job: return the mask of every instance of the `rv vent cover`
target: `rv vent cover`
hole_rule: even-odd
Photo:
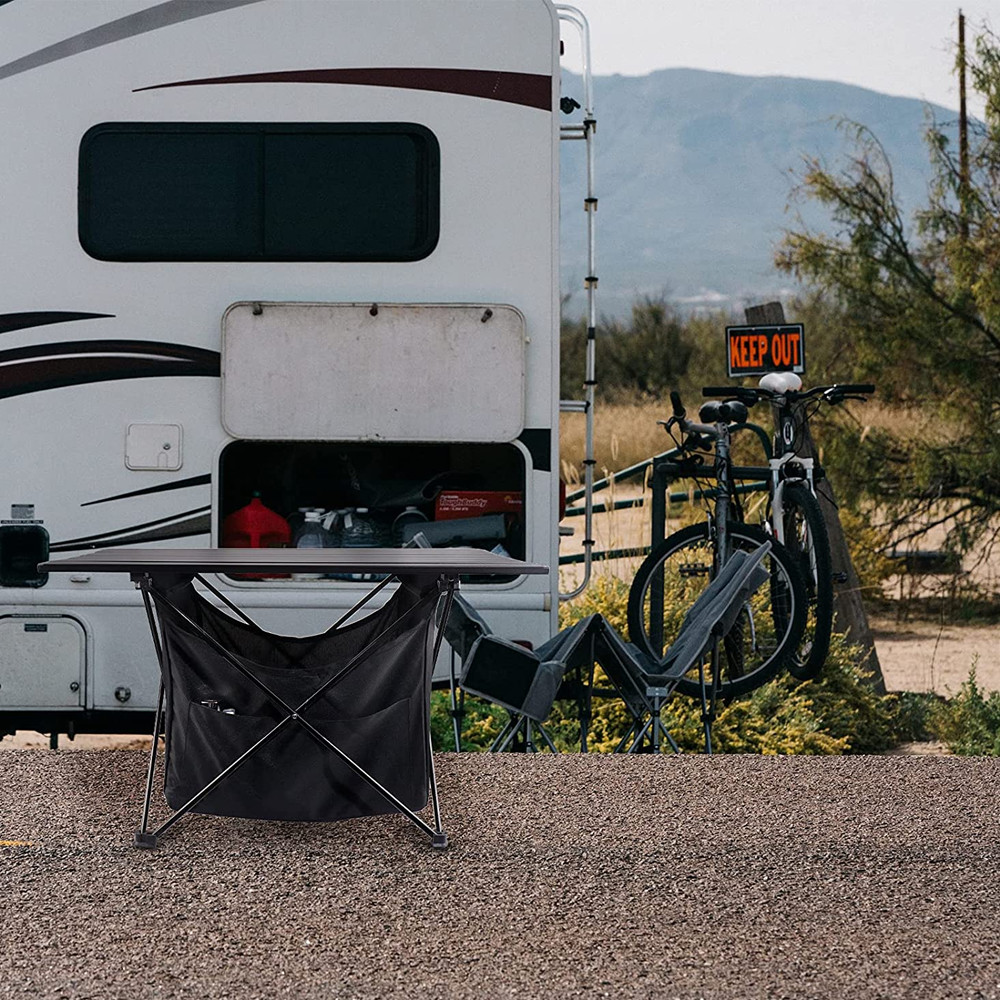
[[[278,440],[448,441],[508,442],[517,437],[524,427],[525,329],[524,316],[512,305],[389,304],[368,302],[352,304],[331,304],[244,302],[229,307],[223,320],[222,422],[233,437]]]

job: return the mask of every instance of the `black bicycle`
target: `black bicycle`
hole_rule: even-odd
[[[801,574],[793,556],[761,527],[743,523],[731,470],[731,426],[746,422],[747,406],[739,401],[705,403],[700,411],[701,422],[688,421],[677,392],[671,393],[674,415],[664,425],[669,434],[675,426],[684,434],[671,460],[662,465],[671,479],[688,478],[711,481],[702,491],[714,504],[707,521],[681,529],[654,546],[639,568],[631,586],[628,605],[628,620],[631,640],[659,659],[673,642],[690,607],[733,552],[741,549],[752,552],[765,542],[771,542],[771,549],[765,560],[769,583],[751,596],[722,642],[713,669],[713,692],[724,699],[743,694],[768,681],[794,658],[805,626],[807,599]],[[678,691],[698,698],[703,692],[701,678],[694,672],[678,684]],[[714,451],[711,465],[705,458]]]
[[[773,373],[763,377],[757,387],[707,387],[702,390],[704,397],[721,397],[739,401],[749,408],[762,401],[770,402],[774,421],[773,445],[767,468],[743,469],[742,474],[761,478],[768,483],[769,501],[768,520],[773,537],[784,545],[794,560],[805,584],[809,608],[805,630],[795,655],[788,665],[789,672],[798,679],[809,680],[819,676],[828,656],[833,623],[834,578],[828,532],[816,491],[825,478],[824,471],[811,456],[802,454],[808,437],[809,420],[823,404],[836,405],[848,400],[864,401],[876,390],[872,384],[837,384],[801,391],[801,379],[793,373]]]

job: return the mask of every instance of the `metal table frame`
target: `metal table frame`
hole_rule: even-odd
[[[158,575],[190,574],[238,618],[263,636],[269,635],[204,575],[211,573],[229,574],[314,572],[386,575],[335,622],[334,629],[345,623],[391,583],[436,577],[438,585],[435,601],[443,595],[444,604],[434,643],[432,663],[437,661],[447,622],[461,575],[513,575],[546,573],[548,568],[470,548],[434,549],[106,549],[40,564],[43,571],[127,572],[141,593],[161,674],[140,828],[134,835],[133,846],[145,849],[157,848],[160,837],[227,778],[290,724],[300,725],[310,737],[342,761],[430,838],[432,847],[443,850],[449,843],[443,828],[429,728],[427,732],[430,792],[433,809],[433,826],[397,798],[303,716],[309,706],[358,665],[386,633],[430,598],[426,596],[401,614],[299,705],[290,705],[242,663],[240,659],[172,603],[156,582]],[[173,611],[237,671],[286,714],[265,734],[152,831],[148,827],[159,737],[163,720],[165,663],[162,630],[154,605],[154,598]]]

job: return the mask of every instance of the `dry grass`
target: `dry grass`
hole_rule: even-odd
[[[596,476],[623,469],[672,447],[672,442],[656,421],[666,419],[670,413],[669,403],[665,400],[661,402],[629,403],[599,403],[595,415],[595,442]],[[954,424],[942,421],[939,415],[922,410],[893,407],[872,400],[865,404],[854,406],[851,412],[865,430],[884,430],[903,440],[916,440],[946,444],[953,439],[958,429]],[[583,414],[562,414],[560,422],[561,446],[561,474],[569,484],[580,483],[585,439],[585,419]],[[769,414],[755,411],[754,419],[768,430],[770,426]],[[755,461],[748,455],[746,461]]]
[[[629,467],[674,447],[673,441],[657,422],[670,416],[670,402],[661,402],[599,404],[595,412],[595,478]],[[561,476],[571,486],[581,482],[585,447],[585,418],[583,414],[567,413],[560,417],[560,444]],[[763,454],[751,434],[748,439],[734,442],[736,460],[748,464],[763,461]],[[765,429],[769,429],[769,415],[762,412],[760,418]],[[689,413],[698,408],[689,405]]]
[[[669,417],[669,404],[599,404],[595,412],[595,440],[596,476],[600,477],[607,472],[623,469],[672,447],[670,439],[656,421]],[[583,414],[567,413],[561,415],[560,424],[561,475],[569,484],[576,484],[582,480],[582,461],[585,450],[585,418]]]
[[[863,405],[856,405],[852,411],[866,433],[870,430],[883,430],[904,441],[918,441],[944,445],[952,441],[962,429],[953,422],[942,420],[940,415],[929,408],[903,407],[891,407],[876,400],[871,400]]]

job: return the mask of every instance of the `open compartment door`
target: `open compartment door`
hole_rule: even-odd
[[[234,438],[280,440],[507,442],[516,438],[524,428],[525,325],[523,315],[510,305],[292,303],[242,302],[230,306],[223,319],[222,423]]]

